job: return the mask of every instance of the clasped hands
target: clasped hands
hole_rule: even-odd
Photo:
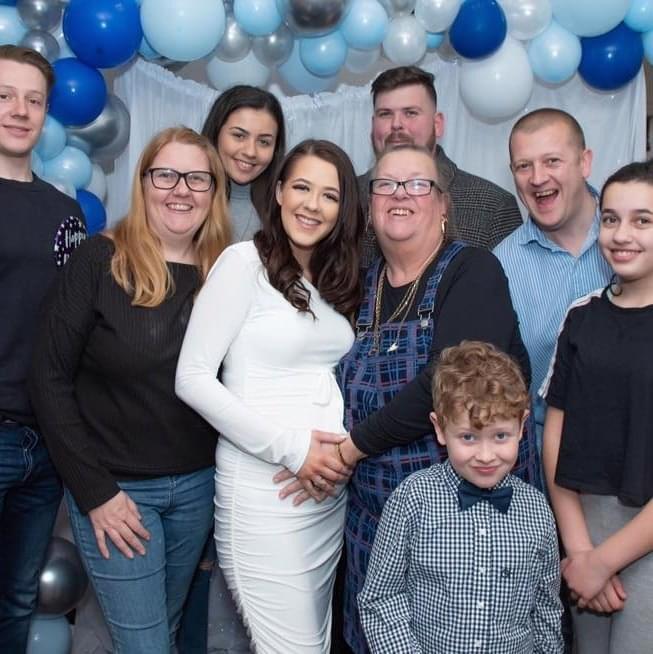
[[[298,506],[311,497],[317,502],[321,502],[328,496],[336,496],[341,490],[338,486],[347,482],[353,471],[353,466],[344,464],[338,451],[338,445],[348,438],[348,434],[337,434],[313,429],[311,433],[311,440],[308,453],[302,466],[296,474],[286,469],[282,470],[273,477],[274,483],[291,482],[280,490],[279,495],[281,500],[293,495],[293,505]]]
[[[614,574],[602,560],[600,551],[595,548],[570,553],[561,563],[561,572],[571,592],[572,599],[576,601],[579,608],[586,609],[602,613],[609,613],[623,609],[627,596],[623,586],[617,574]]]

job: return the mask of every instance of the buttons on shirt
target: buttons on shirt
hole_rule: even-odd
[[[477,649],[479,649],[483,647],[483,641],[479,639],[478,639],[474,641],[474,647]]]
[[[477,609],[482,609],[486,606],[485,605],[483,601],[477,601]]]
[[[480,528],[478,532],[480,536],[485,536],[487,532],[486,528],[482,527],[483,528]]]
[[[480,575],[485,575],[486,571],[486,568],[484,566],[480,566],[482,567],[479,567],[478,571]]]

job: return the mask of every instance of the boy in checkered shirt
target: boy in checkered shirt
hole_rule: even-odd
[[[358,598],[361,619],[371,652],[382,654],[418,653],[441,654],[551,654],[562,653],[559,555],[555,521],[542,493],[511,475],[528,409],[528,392],[516,362],[489,344],[466,341],[443,351],[434,376],[432,389],[434,406],[431,416],[438,442],[447,448],[449,460],[411,475],[395,491],[386,504],[374,545],[364,587]]]

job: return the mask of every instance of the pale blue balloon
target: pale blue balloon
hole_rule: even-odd
[[[224,33],[226,21],[224,4],[215,0],[142,0],[140,16],[144,35],[154,50],[173,61],[193,61],[201,58],[212,52],[218,44]]]
[[[340,30],[349,47],[360,50],[374,49],[382,43],[386,35],[389,23],[389,19],[385,8],[376,0],[354,0],[349,11],[341,24]]]
[[[47,114],[40,137],[36,145],[35,150],[43,161],[45,161],[53,158],[62,152],[66,144],[67,135],[64,126],[58,121],[51,116]]]
[[[547,83],[558,84],[570,79],[575,73],[581,60],[582,52],[581,43],[579,37],[564,28],[553,20],[546,30],[532,40],[528,47],[529,60],[534,73],[537,78]]]
[[[427,49],[432,50],[436,49],[443,43],[446,33],[442,32],[435,33],[426,31],[426,43]]]
[[[644,49],[644,53],[645,57],[649,64],[653,65],[653,30],[652,30],[642,34],[642,40]]]
[[[42,160],[35,150],[32,150],[31,155],[31,168],[34,174],[35,174],[39,177],[43,177],[43,171],[44,165]]]
[[[338,30],[329,34],[320,37],[300,39],[300,59],[309,72],[322,77],[331,77],[337,74],[345,63],[348,48],[345,39]]]
[[[139,47],[139,53],[144,59],[149,60],[153,60],[161,58],[161,54],[155,51],[145,37],[143,36],[141,43]]]
[[[268,35],[276,31],[281,25],[283,21],[282,17],[278,10],[277,5],[275,0],[235,0],[233,6],[233,12],[238,24],[244,31],[253,36],[263,36]]]
[[[0,6],[0,45],[7,45],[5,44],[17,45],[27,33],[28,29],[21,20],[15,6]]]
[[[563,27],[577,35],[590,37],[603,34],[611,30],[622,22],[628,10],[631,0],[550,0],[553,11],[553,18]]]
[[[631,5],[623,21],[632,29],[639,32],[648,32],[653,29],[653,0],[631,0]]]
[[[92,175],[92,164],[88,156],[79,149],[71,146],[65,146],[61,153],[55,157],[44,162],[44,176],[49,180],[56,180],[73,186],[77,189],[83,188],[91,181]]]
[[[271,72],[270,67],[260,62],[256,57],[253,52],[249,52],[244,58],[236,62],[226,62],[214,56],[207,61],[206,70],[207,76],[212,86],[219,90],[225,90],[235,85],[242,84],[264,88],[268,83]]]
[[[296,39],[291,53],[288,60],[279,66],[278,71],[282,79],[295,91],[308,94],[321,92],[327,90],[334,82],[333,78],[320,77],[312,74],[306,68],[301,61],[300,52],[299,39]]]

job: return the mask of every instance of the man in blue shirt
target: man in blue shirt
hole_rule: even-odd
[[[557,109],[546,108],[536,110],[520,118],[513,127],[509,141],[511,166],[517,191],[529,214],[524,224],[502,241],[494,250],[507,275],[513,303],[519,317],[521,334],[531,360],[532,373],[531,394],[540,452],[546,405],[537,392],[546,375],[556,344],[559,328],[569,306],[574,300],[608,283],[611,273],[598,248],[599,214],[596,192],[586,183],[591,171],[592,152],[586,148],[583,130],[572,115]]]

